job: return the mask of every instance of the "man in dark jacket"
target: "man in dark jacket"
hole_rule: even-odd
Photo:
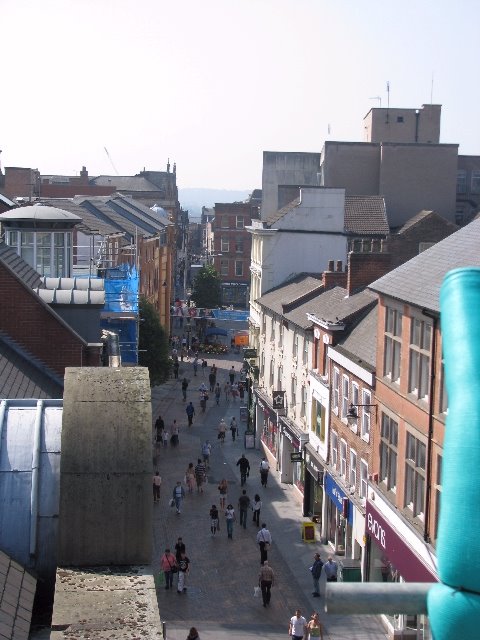
[[[250,465],[248,460],[245,456],[245,454],[242,454],[241,458],[237,461],[236,466],[240,466],[241,482],[241,486],[245,485],[246,479],[246,478],[249,474],[250,469]]]
[[[315,553],[314,558],[314,562],[310,569],[311,570],[314,588],[314,592],[312,594],[313,597],[320,597],[319,581],[323,567],[323,563],[320,557],[320,553]]]

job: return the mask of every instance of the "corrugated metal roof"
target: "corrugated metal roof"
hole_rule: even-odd
[[[447,272],[456,268],[480,266],[480,220],[474,220],[469,224],[428,249],[369,285],[371,290],[431,311],[439,312],[439,293],[442,282]]]
[[[0,547],[17,562],[44,577],[55,576],[57,550],[57,531],[59,508],[61,435],[63,404],[61,400],[3,400],[0,404]],[[38,469],[38,478],[34,472]]]

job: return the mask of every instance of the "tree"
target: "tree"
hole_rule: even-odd
[[[150,384],[153,386],[164,383],[169,377],[170,373],[169,345],[167,336],[165,330],[162,326],[157,312],[154,306],[148,302],[145,298],[141,297],[139,305],[140,318],[139,339],[139,365],[148,368],[150,377]]]
[[[208,265],[201,268],[198,272],[194,280],[191,298],[196,304],[197,308],[214,308],[219,306],[221,301],[221,285],[220,276],[212,265]]]

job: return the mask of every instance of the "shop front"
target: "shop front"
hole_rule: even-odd
[[[369,500],[366,504],[366,519],[367,554],[365,572],[365,580],[371,582],[437,582],[438,580],[431,551],[426,545],[401,519],[393,510],[388,511],[388,507],[384,502],[379,509],[377,503],[379,499],[375,494],[375,503]],[[400,637],[404,638],[419,638],[426,640],[431,638],[427,616],[422,615],[412,616],[399,614],[394,616],[386,615],[382,616],[389,638]]]
[[[258,389],[254,389],[256,413],[255,414],[255,419],[257,442],[257,447],[260,447],[260,441],[278,461],[278,453],[280,444],[279,440],[278,421],[277,414],[272,407],[267,396]]]
[[[324,484],[325,492],[324,525],[322,536],[333,548],[336,555],[350,555],[351,551],[350,546],[350,542],[352,539],[353,515],[353,506],[348,497],[330,473],[325,473],[325,482]]]
[[[304,450],[305,483],[303,515],[309,517],[315,522],[319,524],[320,532],[322,529],[322,512],[324,496],[324,468],[323,463],[316,451],[311,444],[307,443]]]
[[[308,442],[308,434],[302,431],[290,420],[284,416],[279,416],[279,424],[281,433],[279,462],[282,482],[294,484],[303,494],[304,488],[303,446]]]

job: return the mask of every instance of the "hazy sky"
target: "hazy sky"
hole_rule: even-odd
[[[250,189],[261,186],[262,151],[321,151],[324,139],[362,141],[362,119],[371,107],[387,105],[386,82],[390,82],[390,106],[416,108],[431,101],[442,104],[441,142],[460,144],[460,154],[480,154],[479,0],[289,0],[0,0],[2,67],[1,77],[0,140],[2,166],[37,167],[41,172],[74,175],[85,165],[91,175],[115,174],[105,146],[119,175],[132,175],[143,169],[165,170],[167,158],[176,163],[178,186]]]

